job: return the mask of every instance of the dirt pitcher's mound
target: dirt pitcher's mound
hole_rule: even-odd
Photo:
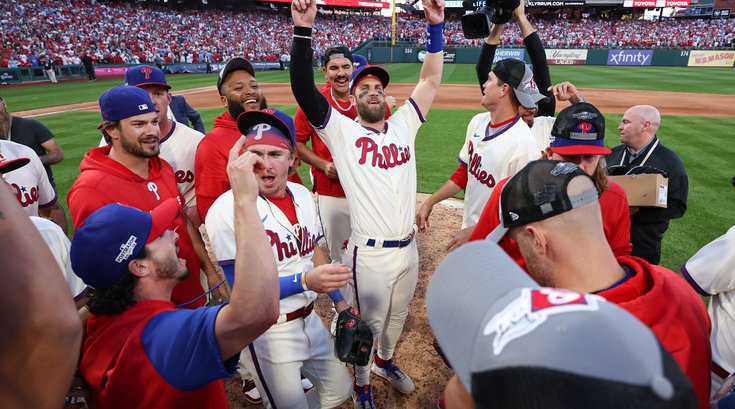
[[[435,205],[430,220],[431,226],[428,233],[418,235],[417,240],[419,251],[419,280],[400,342],[397,348],[396,355],[397,364],[414,379],[416,391],[409,395],[403,395],[393,389],[389,383],[374,375],[371,376],[374,400],[377,408],[385,409],[400,408],[435,408],[447,382],[452,373],[437,355],[431,345],[433,337],[428,321],[425,305],[426,290],[434,270],[446,255],[445,245],[451,238],[450,233],[459,229],[462,217],[461,201],[450,199],[449,203],[451,207],[441,204]],[[240,375],[236,375],[226,381],[227,394],[232,408],[253,407],[242,397]],[[332,317],[331,303],[326,296],[319,296],[316,309],[327,326]],[[352,401],[349,400],[339,407],[346,409],[353,407]],[[418,194],[419,205],[429,196],[424,194]]]

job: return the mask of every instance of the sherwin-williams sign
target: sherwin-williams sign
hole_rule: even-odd
[[[653,50],[610,50],[608,53],[607,65],[612,66],[650,66],[653,55]]]
[[[722,50],[713,51],[703,50],[692,50],[689,57],[688,66],[726,67],[732,67],[735,62],[735,52]]]
[[[493,63],[496,63],[501,60],[511,58],[522,60],[524,59],[525,49],[519,48],[521,49],[508,49],[500,48],[502,49],[497,49],[494,58]]]

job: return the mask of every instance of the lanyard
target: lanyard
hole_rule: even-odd
[[[643,160],[638,166],[643,166],[657,146],[658,146],[660,140],[656,140],[654,144],[646,155]],[[627,148],[626,148],[623,153],[620,164],[618,164],[622,166],[624,164],[626,155],[627,153]]]

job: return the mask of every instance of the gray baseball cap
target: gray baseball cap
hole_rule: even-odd
[[[530,109],[537,108],[537,102],[544,100],[548,100],[548,98],[539,92],[538,88],[533,79],[533,72],[523,61],[511,58],[507,58],[497,62],[492,71],[498,78],[512,87],[517,98],[520,104],[526,108]]]
[[[464,386],[472,395],[478,408],[558,409],[593,408],[597,409],[618,408],[696,408],[697,404],[691,383],[651,331],[637,319],[621,308],[595,295],[577,293],[565,290],[540,287],[506,255],[497,244],[486,240],[468,243],[450,254],[435,270],[427,292],[427,307],[430,325],[449,362]]]

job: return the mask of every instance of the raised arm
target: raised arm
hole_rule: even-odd
[[[504,28],[504,24],[494,24],[491,29],[488,37],[486,38],[477,61],[476,68],[476,72],[481,90],[481,92],[484,96],[484,90],[483,86],[487,80],[490,72],[498,44],[499,44],[501,35]]]
[[[319,93],[315,85],[312,66],[313,52],[311,45],[312,30],[317,8],[316,0],[293,0],[291,7],[294,29],[293,43],[291,48],[290,81],[294,96],[310,123],[316,126],[322,126],[326,120],[329,109],[329,103],[324,96]]]
[[[539,90],[542,94],[548,97],[548,100],[538,102],[538,112],[535,116],[549,116],[553,117],[555,112],[555,101],[554,96],[548,89],[551,85],[550,73],[544,47],[535,29],[528,20],[525,15],[525,2],[521,1],[519,5],[513,12],[513,17],[516,21],[522,34],[524,43],[533,67],[533,76]]]
[[[444,16],[444,0],[422,0],[427,22],[427,42],[426,49],[427,53],[421,69],[419,81],[414,90],[411,97],[418,107],[422,116],[426,117],[441,83],[442,72],[443,68],[443,38]]]
[[[226,359],[236,354],[276,322],[279,312],[279,282],[276,264],[269,241],[258,213],[256,202],[258,195],[258,179],[256,175],[264,170],[264,163],[258,156],[249,152],[237,156],[246,139],[242,137],[231,149],[227,172],[233,188],[234,203],[236,252],[235,265],[235,281],[232,290],[229,304],[222,308],[216,319],[215,332],[222,357]]]

